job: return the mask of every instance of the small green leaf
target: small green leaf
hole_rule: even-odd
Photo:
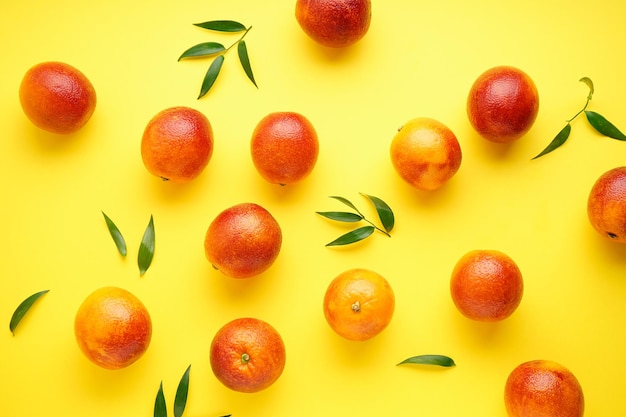
[[[50,290],[44,290],[31,295],[23,301],[20,304],[16,309],[13,314],[10,321],[10,331],[15,335],[15,330],[18,325],[22,319],[36,301],[43,295]]]
[[[178,59],[178,61],[187,58],[206,56],[217,54],[221,52],[225,51],[225,47],[221,44],[216,42],[205,42],[193,46],[185,51]]]
[[[167,417],[167,412],[166,403],[163,391],[163,385],[162,380],[155,400],[154,411],[154,417]]]
[[[584,83],[589,87],[590,91],[588,98],[590,101],[591,99],[591,98],[594,93],[594,85],[592,81],[589,77],[584,77],[579,80],[579,81]]]
[[[421,355],[417,356],[409,357],[396,365],[408,364],[412,364],[435,365],[445,367],[452,367],[456,365],[454,361],[449,357],[441,355]]]
[[[329,219],[342,222],[358,222],[364,219],[362,216],[358,214],[349,212],[330,211],[326,212],[315,212],[318,214]]]
[[[174,417],[181,417],[185,409],[187,400],[189,384],[189,378],[191,365],[189,365],[182,377],[179,383],[176,393],[174,405]]]
[[[571,124],[567,123],[564,127],[549,144],[544,150],[534,157],[532,158],[533,160],[553,151],[565,143],[569,136],[571,131]]]
[[[246,27],[242,24],[238,22],[230,20],[217,20],[213,21],[210,21],[199,23],[193,25],[206,29],[215,31],[226,32],[238,32],[245,31]]]
[[[353,203],[346,199],[346,198],[338,196],[331,196],[329,197],[337,200],[350,207],[360,214],[359,210],[355,207]]]
[[[375,207],[378,214],[380,220],[385,230],[389,232],[393,229],[395,221],[394,213],[390,207],[380,198],[362,193],[362,195],[368,198],[372,202]]]
[[[585,111],[585,114],[589,122],[596,131],[605,136],[622,141],[626,141],[626,136],[615,126],[605,118],[601,115],[595,112],[591,111]]]
[[[325,245],[328,246],[337,246],[346,245],[360,241],[370,236],[376,229],[372,226],[364,226],[354,230],[343,235],[331,242]]]
[[[258,88],[258,87],[255,81],[248,55],[246,44],[244,40],[240,40],[238,43],[238,53],[240,62],[247,76],[254,85]]]
[[[223,64],[224,60],[224,55],[218,55],[212,63],[209,68],[204,78],[201,89],[198,99],[202,98],[203,96],[207,94],[210,89],[213,85],[219,74]]]
[[[155,245],[155,232],[154,227],[153,216],[151,215],[149,223],[145,231],[139,248],[138,259],[138,264],[140,272],[140,276],[144,274],[150,266],[154,255]]]
[[[102,212],[109,231],[112,237],[119,252],[123,256],[127,256],[127,250],[125,241],[120,231],[113,221],[103,212]]]

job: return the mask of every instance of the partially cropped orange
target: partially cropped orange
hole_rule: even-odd
[[[603,236],[615,242],[622,243],[626,243],[626,167],[616,167],[602,174],[593,185],[588,197],[587,209],[589,221],[595,230]]]
[[[19,88],[19,96],[22,109],[30,121],[41,129],[58,134],[70,134],[79,130],[88,122],[95,110],[97,99],[95,89],[87,77],[78,69],[68,64],[60,62],[44,62],[34,66],[28,70],[23,78]]]
[[[197,110],[187,107],[180,106],[166,109],[159,112],[148,123],[143,134],[141,144],[141,154],[144,165],[150,173],[165,180],[170,180],[176,182],[188,182],[199,176],[208,164],[212,156],[214,144],[213,131],[207,116]]]
[[[508,255],[496,250],[475,250],[467,253],[458,260],[453,270],[450,282],[451,296],[456,307],[466,317],[476,321],[491,322],[503,320],[511,315],[517,308],[521,301],[523,293],[523,281],[521,272],[518,266]]]
[[[533,360],[519,364],[509,375],[505,384],[504,400],[508,416],[513,417],[582,417],[584,413],[584,396],[582,388],[578,380],[571,371],[559,363],[549,360]]]
[[[539,103],[539,97],[536,85],[527,73],[515,67],[509,66],[497,66],[487,70],[478,77],[470,88],[466,105],[469,121],[479,135],[490,141],[500,143],[510,143],[520,138],[529,131],[534,123],[538,113]]]
[[[261,176],[268,182],[283,185],[295,183],[307,177],[313,169],[317,161],[319,149],[318,137],[313,125],[305,116],[294,112],[275,112],[267,115],[258,123],[252,135],[250,147],[252,159],[255,167]]]
[[[372,338],[382,332],[388,325],[392,319],[395,307],[395,295],[388,281],[382,275],[370,270],[358,268],[345,271],[333,279],[326,291],[323,303],[323,311],[326,319],[331,328],[339,335],[349,340],[358,341],[364,341]]]
[[[219,213],[209,226],[205,236],[204,246],[206,257],[213,266],[229,277],[238,278],[249,278],[260,274],[269,268],[274,262],[278,256],[282,245],[282,232],[280,226],[274,217],[263,207],[254,203],[242,203],[226,209]]]
[[[103,287],[90,294],[81,304],[76,314],[74,323],[75,337],[82,352],[91,362],[105,369],[119,369],[127,367],[139,359],[147,350],[151,341],[152,329],[152,324],[150,316],[144,304],[135,296],[125,289],[114,287]]]
[[[210,364],[213,372],[217,379],[227,387],[233,390],[246,393],[254,393],[265,389],[273,385],[283,372],[286,361],[286,352],[284,343],[278,331],[267,322],[254,318],[242,318],[231,321],[220,328],[213,338],[210,349]]]
[[[364,37],[369,30],[371,19],[371,0],[297,0],[295,11],[296,20],[307,35],[316,42],[327,47],[339,48],[351,46]]]
[[[390,148],[390,156],[393,166],[402,179],[417,189],[428,191],[438,189],[450,180],[456,173],[460,167],[462,160],[462,152],[458,141],[455,135],[446,125],[432,118],[421,117],[410,120],[401,127],[393,138]]]

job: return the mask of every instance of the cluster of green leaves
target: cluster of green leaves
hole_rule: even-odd
[[[174,413],[174,417],[182,417],[187,403],[189,387],[191,365],[189,365],[185,371],[179,382],[175,396],[173,409]],[[161,381],[156,397],[154,407],[154,417],[166,417],[168,416],[165,396],[163,390],[163,382]],[[224,417],[230,417],[230,415],[225,415]]]
[[[153,217],[151,214],[149,222],[144,232],[140,245],[138,253],[138,265],[141,276],[147,271],[151,264],[153,259],[155,248],[155,233]],[[127,256],[127,249],[125,240],[117,225],[103,212],[102,212],[109,231],[121,256]]]
[[[581,114],[584,113],[591,126],[599,133],[607,137],[618,140],[626,141],[626,136],[615,126],[599,113],[587,110],[595,90],[594,85],[591,79],[587,77],[583,77],[579,81],[584,83],[589,87],[589,92],[584,107],[571,118],[566,120],[566,124],[563,128],[541,153],[532,158],[533,160],[553,151],[563,145],[569,137],[571,132],[571,122]]]
[[[349,232],[339,237],[325,246],[339,246],[354,243],[363,240],[371,235],[377,230],[390,237],[390,233],[394,227],[395,219],[392,209],[381,199],[377,197],[361,193],[365,197],[372,203],[375,208],[382,226],[382,229],[369,220],[358,210],[354,204],[344,197],[334,196],[329,197],[337,200],[354,210],[354,212],[338,211],[315,212],[328,219],[340,222],[354,223],[364,221],[370,224],[363,226]]]
[[[193,46],[182,53],[178,61],[189,58],[208,57],[213,57],[214,59],[204,77],[200,92],[198,99],[206,95],[214,84],[221,70],[225,59],[225,55],[233,46],[237,45],[238,57],[244,71],[251,82],[258,88],[252,71],[247,48],[244,38],[253,26],[248,27],[236,21],[228,20],[216,20],[193,24],[194,26],[213,31],[229,33],[242,33],[241,37],[235,42],[228,47],[218,42],[204,42]]]
[[[11,332],[15,335],[15,330],[20,322],[33,305],[38,299],[50,290],[44,290],[39,292],[38,292],[31,295],[21,302],[14,312],[11,318],[9,327]]]
[[[397,364],[398,365],[408,364],[429,365],[433,365],[445,367],[452,367],[456,365],[453,359],[447,356],[441,355],[432,355],[421,355],[410,357]]]

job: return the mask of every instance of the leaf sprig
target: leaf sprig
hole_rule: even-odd
[[[350,201],[344,197],[336,196],[330,196],[330,198],[337,200],[354,210],[354,212],[340,211],[333,211],[315,212],[328,219],[340,222],[356,223],[362,221],[369,223],[369,225],[360,227],[349,232],[339,237],[325,246],[338,246],[351,244],[362,240],[370,236],[377,230],[389,237],[395,223],[395,217],[391,208],[381,199],[374,196],[361,193],[375,208],[382,226],[382,228],[378,227],[371,221],[367,219],[359,209]]]
[[[544,155],[553,151],[563,145],[569,137],[571,132],[571,124],[573,120],[577,118],[580,114],[584,113],[589,123],[596,131],[605,136],[617,140],[626,141],[626,136],[616,127],[603,116],[596,112],[591,111],[587,109],[595,91],[593,81],[587,77],[583,77],[579,81],[587,85],[589,89],[589,93],[586,100],[585,106],[571,118],[566,120],[566,124],[562,129],[548,145],[544,150],[531,159],[536,159]]]
[[[225,54],[236,45],[240,63],[249,80],[258,88],[257,84],[254,77],[249,58],[247,46],[244,39],[252,27],[247,27],[241,23],[231,20],[216,20],[193,24],[194,26],[213,31],[228,33],[242,33],[239,39],[228,47],[218,42],[206,42],[195,45],[184,51],[178,59],[178,61],[189,58],[208,57],[215,57],[204,77],[198,99],[206,95],[214,84],[222,68],[225,58]]]
[[[447,356],[441,355],[419,355],[417,356],[410,357],[397,364],[398,365],[408,364],[431,365],[435,365],[445,367],[452,367],[456,365],[453,359]]]
[[[15,335],[15,330],[22,319],[38,299],[50,290],[44,290],[39,292],[38,292],[31,295],[21,302],[14,312],[11,318],[9,327],[11,332]]]

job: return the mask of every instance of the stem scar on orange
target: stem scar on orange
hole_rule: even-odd
[[[241,318],[231,321],[220,328],[213,338],[210,349],[210,362],[212,370],[217,379],[227,387],[233,390],[246,393],[254,393],[270,387],[282,374],[286,361],[286,354],[284,342],[275,328],[265,321],[254,318]]]
[[[377,335],[387,327],[393,315],[395,306],[395,298],[392,288],[386,279],[377,273],[366,269],[358,268],[345,271],[333,279],[327,289],[323,303],[323,309],[326,320],[332,329],[339,335],[349,340],[358,341],[365,341]]]
[[[127,367],[139,359],[146,351],[150,343],[152,332],[152,324],[150,316],[145,306],[136,296],[124,289],[115,287],[103,287],[90,294],[81,304],[76,314],[74,323],[75,337],[82,352],[91,362],[105,369],[119,369]]]

